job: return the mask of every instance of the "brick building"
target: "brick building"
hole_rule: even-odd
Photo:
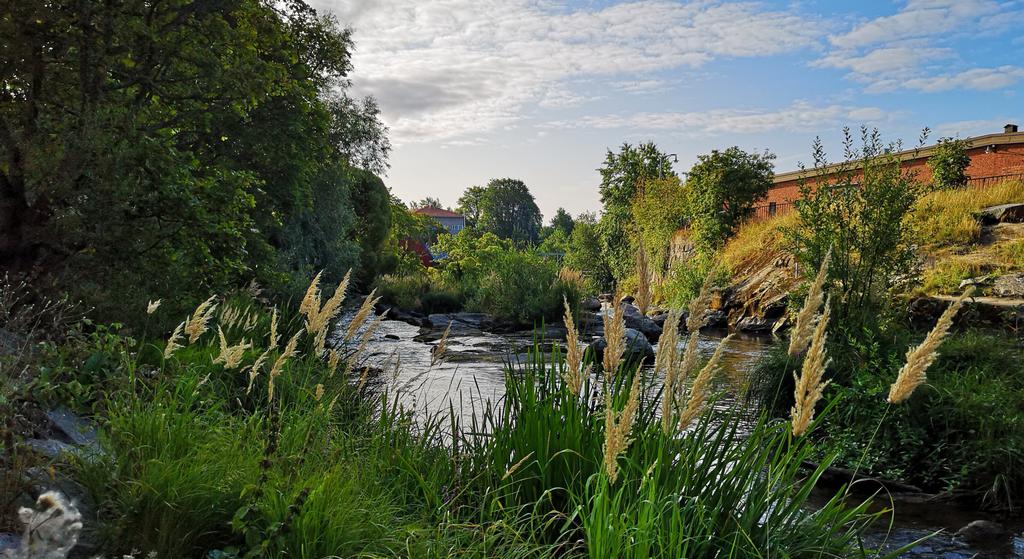
[[[971,162],[967,170],[971,185],[982,185],[1010,178],[1024,178],[1024,133],[1018,131],[1017,125],[1007,124],[1002,133],[983,135],[966,139]],[[813,181],[814,170],[783,172],[774,176],[774,184],[767,197],[755,210],[755,217],[760,218],[788,211],[792,206],[792,202],[799,197],[799,188],[802,181]],[[904,170],[916,172],[919,180],[926,182],[931,180],[931,171],[926,162],[935,153],[936,145],[921,148],[903,151],[896,154]],[[824,173],[835,167],[825,167]]]

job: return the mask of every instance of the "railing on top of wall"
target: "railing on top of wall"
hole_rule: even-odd
[[[789,213],[795,209],[794,203],[790,201],[788,202],[776,202],[755,206],[750,219],[755,221],[759,221]],[[988,188],[1009,180],[1017,180],[1024,181],[1024,173],[1013,173],[1015,174],[993,175],[993,176],[970,178],[964,188],[972,188],[983,189]]]

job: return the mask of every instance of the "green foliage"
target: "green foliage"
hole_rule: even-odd
[[[729,279],[728,272],[720,267],[713,269],[715,261],[699,254],[687,260],[674,264],[670,269],[660,288],[661,292],[661,298],[665,300],[669,307],[676,308],[685,308],[692,299],[696,297],[709,273],[716,271],[715,285],[727,284]]]
[[[520,180],[508,178],[490,180],[479,202],[479,214],[476,225],[481,231],[493,234],[503,239],[508,239],[519,244],[533,244],[538,241],[542,222],[542,216],[533,196],[525,184]]]
[[[844,128],[847,161],[826,171],[825,153],[817,140],[814,147],[815,169],[813,177],[801,186],[801,199],[796,202],[799,219],[796,226],[784,231],[807,276],[813,277],[827,252],[832,252],[827,289],[832,299],[834,323],[854,334],[876,329],[886,316],[890,291],[895,287],[913,282],[916,272],[915,258],[912,250],[913,231],[908,218],[920,193],[920,186],[913,175],[902,172],[899,161],[892,155],[900,146],[887,146],[882,143],[876,130],[862,129],[862,147],[855,151],[850,133]]]
[[[599,190],[604,211],[600,221],[603,259],[616,280],[622,280],[634,272],[634,248],[631,242],[632,231],[631,222],[632,218],[631,209],[638,191],[642,185],[651,180],[672,177],[674,173],[669,155],[661,152],[652,141],[635,146],[624,143],[616,154],[608,149],[604,164],[598,169],[602,178]]]
[[[611,271],[605,259],[600,229],[593,214],[583,214],[577,218],[573,231],[570,237],[563,261],[564,265],[572,269],[580,271],[588,280],[601,289],[610,289],[613,282]]]
[[[353,170],[352,190],[351,195],[356,224],[354,228],[353,235],[360,248],[360,258],[355,279],[358,286],[364,287],[370,285],[382,272],[389,271],[390,264],[385,248],[392,222],[390,194],[383,181],[368,171]]]
[[[409,206],[411,210],[412,209],[418,209],[431,207],[435,208],[444,209],[442,202],[438,198],[428,196],[418,201],[411,202]]]
[[[351,210],[349,171],[356,165],[381,173],[390,148],[374,102],[346,97],[352,34],[299,0],[278,5],[252,0],[196,5],[186,2],[149,3],[137,0],[108,4],[64,2],[11,4],[0,19],[12,63],[3,65],[0,106],[0,268],[45,270],[48,282],[97,308],[97,317],[114,318],[157,297],[187,305],[215,290],[257,279],[261,284],[288,292],[288,282],[319,266],[339,271],[355,263],[361,238]]]
[[[480,221],[485,193],[487,192],[487,188],[482,186],[472,186],[466,189],[458,201],[456,211],[464,216],[467,227],[477,227]]]
[[[660,272],[667,266],[668,253],[673,236],[679,228],[685,225],[686,213],[684,188],[677,177],[673,176],[669,178],[653,180],[646,183],[642,191],[636,197],[631,208],[635,226],[636,244],[646,250],[654,269]]]
[[[938,141],[935,154],[930,157],[927,163],[932,172],[932,183],[936,189],[947,189],[965,186],[970,178],[965,171],[972,161],[967,153],[968,144],[966,140],[944,137]]]
[[[543,240],[537,248],[538,252],[543,253],[560,253],[564,255],[569,250],[570,236],[566,234],[561,228],[554,228]]]
[[[561,231],[565,237],[569,237],[574,229],[575,222],[570,214],[563,208],[559,207],[551,220],[551,228],[555,231]]]
[[[698,250],[709,256],[717,251],[734,232],[741,222],[751,214],[754,204],[765,197],[772,184],[774,154],[767,152],[762,154],[748,153],[734,146],[722,151],[715,150],[709,155],[701,155],[688,174],[684,191],[686,214],[689,218],[693,241]]]

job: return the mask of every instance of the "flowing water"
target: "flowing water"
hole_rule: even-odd
[[[546,333],[493,334],[463,324],[454,329],[449,337],[444,361],[435,362],[432,352],[443,332],[442,328],[424,329],[401,322],[385,320],[367,347],[367,364],[383,371],[374,381],[396,387],[405,406],[423,414],[453,412],[460,415],[463,425],[468,425],[485,401],[497,402],[504,394],[504,373],[508,364],[526,363],[535,344],[549,353],[555,344],[563,345],[564,330],[553,328]],[[943,532],[901,556],[910,558],[977,559],[1024,558],[1024,522],[1000,519],[1017,537],[974,549],[952,535],[959,528],[974,520],[987,517],[980,513],[947,505],[899,502],[895,506],[897,512],[892,527],[879,525],[868,534],[867,545],[895,549],[936,532]],[[745,378],[756,360],[776,342],[768,337],[738,337],[732,338],[723,355],[723,368],[735,378]],[[698,348],[703,357],[709,357],[721,340],[720,336],[701,334]],[[740,403],[723,398],[716,405],[734,407]]]

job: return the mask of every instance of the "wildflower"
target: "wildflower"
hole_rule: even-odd
[[[945,310],[933,328],[919,345],[908,350],[906,362],[899,372],[896,380],[891,386],[887,401],[892,404],[904,402],[913,393],[915,389],[926,381],[926,371],[938,355],[937,350],[947,335],[954,318],[961,308],[966,297],[970,295],[970,289],[962,295]]]
[[[795,404],[791,411],[792,428],[794,436],[799,436],[806,432],[814,415],[815,408],[829,382],[821,382],[828,364],[825,347],[827,337],[826,333],[830,315],[830,304],[826,302],[825,307],[814,330],[810,344],[810,348],[803,362],[800,376],[793,375],[796,382],[794,397]]]
[[[199,305],[195,310],[184,329],[184,333],[188,334],[190,344],[194,342],[207,331],[209,322],[217,305],[214,303],[215,295],[211,297]]]
[[[685,429],[703,410],[709,394],[713,378],[725,347],[733,336],[729,335],[721,341],[710,359],[696,376],[685,408],[680,415],[679,430]]]
[[[798,314],[792,331],[788,353],[791,357],[795,357],[805,350],[812,339],[813,320],[824,299],[824,286],[831,260],[831,250],[826,254],[808,293],[803,306]]]
[[[639,369],[634,376],[626,404],[621,412],[615,412],[613,408],[610,395],[606,395],[605,420],[604,467],[610,481],[613,485],[618,477],[617,459],[628,447],[631,442],[630,435],[639,404],[640,381],[641,375]]]
[[[578,333],[568,303],[567,299],[563,297],[565,309],[564,320],[567,332],[566,341],[566,368],[563,378],[571,393],[578,396],[581,390],[583,381],[583,373],[582,369],[583,353],[579,343]]]
[[[155,313],[161,304],[162,300],[158,299],[154,301],[149,301],[147,307],[146,311],[147,315],[151,315]]]
[[[604,331],[606,343],[602,363],[606,381],[610,381],[617,369],[625,352],[625,330],[624,313],[620,304],[606,311],[603,315]]]
[[[168,340],[163,355],[165,360],[170,358],[174,352],[183,347],[180,342],[183,342],[183,330],[187,322],[183,321],[177,326]]]

